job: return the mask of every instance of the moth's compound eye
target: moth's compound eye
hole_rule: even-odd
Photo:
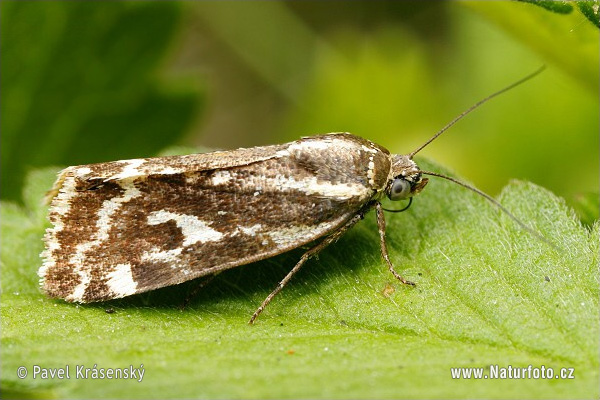
[[[408,198],[411,193],[411,187],[410,183],[406,180],[402,178],[396,178],[392,183],[388,197],[393,201],[400,200]]]

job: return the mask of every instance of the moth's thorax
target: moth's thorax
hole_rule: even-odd
[[[371,196],[373,191],[378,192],[385,190],[392,163],[391,156],[388,150],[368,140],[346,133],[334,133],[325,135],[309,137],[292,143],[287,149],[288,153],[300,164],[314,171],[320,181],[348,185],[354,197],[364,191]]]

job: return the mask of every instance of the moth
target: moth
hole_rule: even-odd
[[[308,259],[339,238],[371,210],[375,210],[379,230],[381,254],[392,274],[403,284],[414,285],[397,273],[388,255],[385,238],[385,218],[381,200],[386,197],[393,201],[408,200],[423,190],[429,180],[423,175],[431,175],[449,179],[481,194],[508,213],[492,198],[472,187],[440,174],[420,170],[412,157],[466,114],[484,102],[535,75],[539,71],[487,97],[463,113],[416,150],[406,155],[391,154],[386,148],[347,132],[308,137],[284,144],[190,155],[126,160],[69,167],[61,171],[49,195],[51,228],[47,229],[44,239],[43,264],[39,270],[42,289],[48,296],[72,302],[85,303],[111,300],[177,284],[197,278],[214,276],[222,271],[268,258],[305,245],[312,245],[251,317],[250,324]]]

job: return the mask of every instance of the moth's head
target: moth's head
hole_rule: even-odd
[[[392,165],[390,178],[386,187],[386,194],[390,200],[394,201],[407,199],[419,193],[426,185],[428,181],[428,178],[423,178],[420,170],[415,162],[406,155],[392,155]]]

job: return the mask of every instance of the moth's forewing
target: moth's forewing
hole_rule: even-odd
[[[51,296],[79,302],[91,302],[117,298],[175,284],[236,266],[271,257],[310,242],[339,228],[385,187],[390,169],[390,156],[386,150],[370,142],[348,134],[333,134],[308,138],[282,145],[194,155],[122,161],[66,168],[59,176],[53,194],[49,218],[53,225],[46,234],[45,261],[39,272],[44,290]]]

